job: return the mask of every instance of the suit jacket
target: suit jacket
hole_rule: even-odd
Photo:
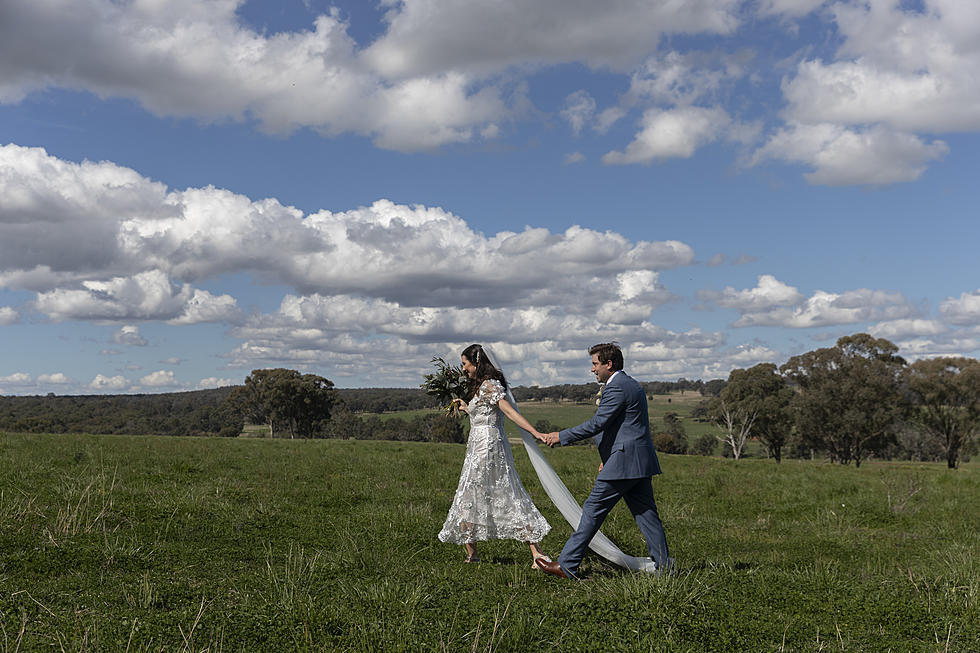
[[[645,393],[641,385],[620,370],[605,384],[595,416],[578,426],[560,431],[559,436],[561,446],[589,437],[593,437],[604,467],[597,477],[601,480],[610,480],[640,478],[660,474],[661,470],[651,437],[647,403]]]

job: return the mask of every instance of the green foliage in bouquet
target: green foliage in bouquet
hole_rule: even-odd
[[[447,411],[454,414],[459,411],[453,406],[453,400],[458,398],[466,400],[469,390],[469,383],[468,378],[462,368],[450,364],[440,357],[434,357],[431,361],[436,368],[435,372],[424,375],[424,381],[421,386],[430,396],[434,396]]]

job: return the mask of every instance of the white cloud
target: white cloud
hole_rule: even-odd
[[[585,90],[579,90],[569,95],[566,99],[560,114],[570,125],[574,134],[579,134],[585,125],[592,121],[594,115],[596,110],[596,101]]]
[[[573,164],[580,163],[586,160],[585,154],[577,151],[572,153],[568,154],[564,157],[564,164]]]
[[[980,10],[976,3],[966,3],[955,0],[924,0],[925,11],[908,9],[895,2],[837,3],[833,8],[838,30],[844,39],[838,55],[842,60],[829,63],[818,61],[801,61],[794,77],[785,83],[784,92],[788,102],[787,114],[793,120],[810,123],[829,122],[850,125],[882,123],[900,131],[923,131],[936,132],[980,129],[980,53],[975,46],[980,36]]]
[[[88,388],[101,391],[116,392],[128,389],[130,385],[129,381],[121,375],[117,376],[108,377],[100,373],[96,375],[90,383]]]
[[[648,322],[634,325],[606,325],[593,321],[579,320],[577,332],[572,329],[572,321],[557,328],[567,327],[549,338],[525,338],[519,331],[502,333],[508,340],[496,340],[494,335],[483,336],[494,329],[484,320],[478,324],[484,329],[475,333],[454,334],[458,339],[415,341],[407,335],[368,336],[355,333],[332,333],[299,326],[273,326],[237,333],[246,341],[228,355],[230,366],[247,369],[270,364],[284,364],[298,369],[315,368],[324,372],[333,380],[377,374],[378,361],[383,361],[384,383],[418,385],[420,361],[439,354],[453,361],[464,347],[475,341],[491,345],[504,366],[509,381],[516,384],[545,384],[561,382],[589,382],[587,348],[596,342],[614,340],[631,343],[626,352],[629,368],[642,370],[655,366],[668,375],[680,370],[682,374],[697,375],[709,360],[716,360],[716,350],[724,341],[722,334],[696,331],[677,333],[653,325]],[[497,311],[488,313],[493,318]]]
[[[464,220],[438,207],[398,205],[384,200],[346,212],[321,211],[306,216],[271,199],[257,201],[212,187],[172,192],[113,164],[75,164],[59,161],[42,150],[0,145],[0,207],[0,229],[0,284],[15,287],[26,279],[40,285],[36,308],[56,319],[130,320],[155,319],[181,324],[209,321],[238,321],[239,312],[234,298],[194,287],[188,283],[230,273],[250,273],[308,294],[360,294],[415,306],[466,305],[477,293],[488,306],[554,304],[627,271],[657,271],[687,265],[694,260],[693,249],[679,241],[631,242],[622,235],[573,226],[560,233],[529,227],[521,232],[501,232],[488,237],[472,229]],[[71,266],[63,258],[70,245],[42,236],[65,222],[80,235]],[[66,204],[64,185],[77,189],[68,206],[51,210],[52,203]],[[30,246],[17,216],[30,214]],[[102,232],[98,239],[84,240],[88,225]],[[99,214],[99,207],[114,207],[110,213]]]
[[[17,372],[0,378],[0,384],[19,386],[31,385],[34,383],[33,378],[29,373]]]
[[[145,376],[140,379],[140,385],[157,388],[164,387],[176,387],[180,385],[176,379],[173,371],[167,370],[158,370]]]
[[[837,186],[850,185],[885,185],[916,180],[922,175],[930,161],[942,158],[948,151],[948,146],[942,141],[925,142],[915,135],[894,131],[884,126],[875,126],[867,129],[855,130],[828,123],[815,125],[793,124],[772,134],[767,143],[755,153],[751,163],[756,164],[768,158],[774,158],[811,165],[815,169],[803,176],[812,184]]]
[[[689,106],[706,98],[714,98],[726,84],[745,75],[744,63],[748,57],[744,54],[726,55],[722,57],[702,52],[683,53],[672,51],[661,55],[650,57],[632,73],[630,87],[624,99],[627,106],[642,100],[651,100],[660,105]]]
[[[0,326],[12,325],[19,321],[19,314],[17,310],[8,306],[0,306]]]
[[[912,338],[896,342],[900,349],[899,354],[907,359],[929,358],[939,356],[968,356],[980,348],[980,339],[973,337],[954,336],[941,338]]]
[[[574,369],[566,359],[576,359],[596,339],[643,343],[674,343],[693,336],[668,332],[650,323],[652,311],[676,298],[660,281],[659,272],[694,263],[694,250],[679,241],[631,241],[617,232],[570,227],[559,233],[534,227],[486,235],[472,229],[463,219],[437,207],[399,205],[384,200],[345,212],[320,211],[307,215],[270,199],[258,201],[212,187],[173,191],[110,163],[70,164],[37,149],[0,146],[0,254],[8,254],[6,235],[23,236],[17,224],[59,230],[66,219],[82,244],[72,265],[62,263],[69,245],[37,237],[29,252],[8,250],[21,258],[0,256],[0,284],[32,283],[36,296],[33,307],[55,319],[121,322],[113,340],[120,344],[146,343],[134,321],[163,321],[177,326],[202,321],[227,321],[242,344],[227,356],[232,367],[261,364],[328,367],[336,377],[373,376],[379,350],[390,354],[394,382],[415,384],[420,358],[427,359],[433,346],[450,350],[478,340],[523,349],[531,358],[515,368],[516,380],[542,379]],[[194,287],[227,274],[246,274],[260,281],[293,287],[276,313],[243,317],[234,298]],[[168,370],[151,373],[127,389],[185,387]],[[102,230],[99,238],[85,241],[89,223]],[[115,380],[105,375],[98,384],[108,388]]]
[[[0,78],[0,102],[19,102],[30,92],[54,86],[88,90],[100,96],[133,98],[157,115],[188,116],[211,120],[257,120],[266,131],[284,133],[306,126],[330,135],[350,132],[373,137],[380,146],[411,150],[472,139],[475,131],[507,114],[495,87],[474,88],[470,78],[443,66],[422,77],[389,80],[366,67],[356,46],[336,12],[317,17],[311,29],[265,35],[246,28],[236,15],[239,1],[206,2],[120,3],[109,0],[54,0],[39,3],[32,0],[8,0],[9,9],[0,23],[0,60],[6,62]]]
[[[959,298],[950,297],[945,299],[940,305],[940,311],[945,320],[952,324],[961,325],[980,325],[980,290],[962,293]]]
[[[828,0],[758,0],[758,9],[760,14],[764,16],[775,15],[779,15],[794,18],[798,18],[802,17],[828,2]]]
[[[731,326],[738,327],[761,326],[777,326],[793,328],[803,328],[849,324],[866,321],[897,321],[914,317],[918,313],[902,294],[865,289],[834,293],[819,290],[807,299],[794,287],[784,284],[771,275],[761,275],[755,288],[743,290],[728,287],[723,291],[699,291],[699,298],[739,312],[742,316]]]
[[[186,284],[178,289],[161,270],[149,270],[130,277],[114,277],[106,281],[82,281],[82,289],[57,289],[47,292],[38,293],[35,308],[56,320],[76,319],[89,320],[129,320],[134,319],[167,320],[174,324],[189,324],[212,321],[233,321],[238,315],[236,300],[226,295],[217,297],[206,291],[193,288]]]
[[[732,308],[744,313],[758,311],[776,307],[793,305],[802,300],[803,296],[796,287],[789,286],[770,275],[761,275],[755,288],[743,290],[737,290],[731,286],[727,287],[722,292],[704,291],[699,292],[699,298],[715,302],[719,305],[726,308]]]
[[[868,333],[878,338],[885,338],[894,342],[916,336],[934,336],[948,332],[948,328],[941,321],[933,319],[908,318],[879,323],[869,327]]]
[[[671,3],[639,3],[628,0],[610,0],[600,3],[568,3],[561,0],[478,2],[460,2],[453,0],[406,0],[390,4],[389,27],[386,34],[366,50],[365,58],[374,68],[391,77],[433,74],[448,65],[479,74],[493,73],[514,65],[533,63],[543,64],[582,61],[594,66],[627,66],[641,59],[656,48],[661,36],[668,33],[730,33],[737,25],[738,0],[693,0]]]
[[[241,385],[244,381],[241,379],[209,377],[201,380],[197,385],[197,389],[208,389],[231,386],[234,385]]]
[[[112,341],[117,344],[121,344],[135,346],[146,346],[149,342],[139,334],[139,326],[131,325],[126,325],[121,327],[118,331],[113,334]]]
[[[42,374],[37,377],[37,383],[40,385],[65,385],[74,383],[74,381],[63,373],[57,372],[58,373],[46,374]]]
[[[818,290],[800,306],[785,308],[781,307],[759,312],[746,312],[732,325],[736,327],[757,326],[779,326],[795,328],[805,328],[849,324],[873,320],[889,320],[905,318],[915,315],[916,311],[900,293],[887,293],[864,289],[837,294]]]
[[[639,3],[623,0],[601,3],[529,2],[461,3],[454,0],[409,0],[387,4],[387,31],[364,50],[358,47],[336,8],[317,17],[309,29],[267,35],[248,28],[236,14],[240,0],[200,3],[186,1],[118,3],[113,0],[10,0],[0,27],[0,103],[21,102],[29,93],[52,87],[87,90],[99,96],[132,98],[157,115],[196,117],[205,120],[256,120],[264,130],[283,134],[306,127],[329,136],[352,133],[370,137],[380,147],[409,151],[497,136],[500,126],[524,101],[519,82],[513,89],[501,73],[509,69],[524,74],[535,66],[574,62],[627,69],[656,49],[663,34],[732,33],[738,22],[739,0],[694,0],[682,3]]]
[[[604,164],[648,164],[659,159],[691,157],[698,148],[717,139],[724,134],[731,120],[726,112],[719,108],[684,107],[670,110],[652,109],[645,112],[641,121],[641,129],[624,151],[610,151],[601,158]]]
[[[783,80],[782,90],[787,102],[784,114],[788,126],[775,132],[753,158],[753,164],[769,157],[812,166],[813,172],[805,175],[811,183],[833,185],[881,185],[918,180],[930,162],[941,158],[949,151],[945,142],[921,134],[980,130],[980,51],[974,46],[980,38],[980,5],[952,0],[924,0],[922,9],[890,0],[870,2],[837,2],[830,8],[842,43],[833,60],[811,59],[800,61],[793,76]],[[760,10],[796,15],[798,10],[809,9],[807,1],[767,0]]]

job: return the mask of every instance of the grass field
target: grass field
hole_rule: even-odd
[[[582,582],[560,581],[531,570],[525,545],[496,541],[482,546],[483,564],[463,565],[461,549],[435,539],[452,498],[464,451],[462,445],[382,442],[0,434],[0,651],[527,651],[980,651],[980,471],[975,462],[953,472],[938,464],[863,464],[859,469],[805,462],[662,456],[664,473],[653,482],[679,573],[663,578],[625,573],[589,555]],[[575,495],[582,498],[591,486],[597,462],[594,449],[575,447],[545,452]],[[553,527],[543,547],[555,556],[571,530],[543,495],[524,453],[515,451],[522,478]],[[644,544],[627,511],[620,505],[603,530],[627,552],[640,555]]]
[[[719,432],[717,428],[708,423],[696,421],[690,417],[690,412],[704,397],[695,392],[676,392],[669,395],[654,395],[648,399],[649,414],[654,431],[664,430],[663,418],[668,411],[677,413],[684,427],[689,443],[693,443],[696,438],[706,433],[716,436]],[[595,411],[595,405],[591,403],[558,402],[550,401],[521,402],[519,408],[533,425],[539,420],[544,419],[559,427],[565,428],[573,426],[591,417]],[[416,416],[441,412],[433,408],[386,413],[372,413],[383,419],[391,419],[396,417],[410,420]],[[512,424],[508,423],[507,428],[509,433],[515,437],[517,433]]]

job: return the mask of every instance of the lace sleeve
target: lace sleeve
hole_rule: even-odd
[[[498,381],[494,379],[488,379],[482,383],[476,395],[476,404],[480,404],[488,406],[495,406],[505,397],[505,393],[502,384]]]

